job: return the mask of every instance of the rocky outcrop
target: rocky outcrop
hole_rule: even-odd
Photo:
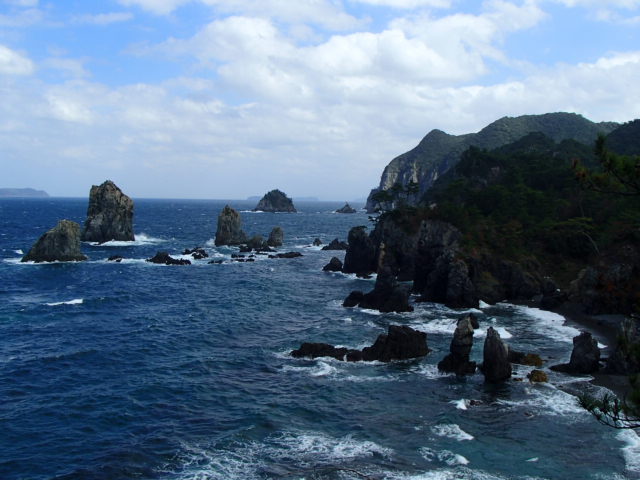
[[[285,193],[277,189],[276,189],[266,193],[253,210],[254,211],[260,211],[273,213],[277,212],[296,213],[297,211],[294,206],[291,198],[287,197]]]
[[[517,117],[504,117],[492,123],[477,133],[454,136],[439,130],[430,131],[415,148],[393,159],[383,171],[379,186],[371,191],[366,204],[367,212],[371,213],[380,209],[387,210],[396,207],[399,202],[416,204],[436,180],[458,163],[463,152],[472,146],[490,150],[513,142],[533,132],[541,132],[557,142],[566,139],[573,139],[588,145],[593,144],[599,133],[609,133],[618,125],[612,122],[602,123],[594,123],[576,114],[558,112],[540,115],[528,115]]]
[[[37,263],[42,262],[51,262],[58,261],[62,262],[71,261],[80,261],[87,260],[86,256],[82,254],[80,247],[80,225],[70,220],[60,220],[56,226],[41,236],[36,242],[25,256],[20,261],[25,262],[32,261]]]
[[[355,273],[358,275],[368,275],[377,271],[376,246],[370,237],[366,232],[366,227],[362,226],[352,227],[349,232],[348,237],[348,246],[345,257],[343,271],[345,273]]]
[[[456,329],[453,336],[450,346],[450,352],[442,361],[438,363],[438,369],[441,371],[458,375],[465,375],[475,373],[476,367],[476,363],[470,361],[470,354],[473,344],[473,339],[474,329],[470,315],[468,315],[458,320]]]
[[[546,373],[544,371],[540,370],[534,369],[527,376],[527,377],[531,383],[544,383],[548,382],[548,377]]]
[[[107,261],[119,263],[125,258],[119,255],[114,255],[109,257],[108,257]]]
[[[629,318],[625,318],[620,324],[617,336],[617,343],[613,351],[607,360],[605,371],[612,374],[625,375],[637,374],[640,370],[640,333],[636,320]]]
[[[284,253],[280,253],[273,255],[269,255],[268,258],[272,259],[276,258],[281,259],[288,259],[295,258],[303,256],[300,252],[288,252]]]
[[[600,351],[597,340],[592,337],[591,333],[582,331],[579,335],[573,338],[573,349],[571,354],[570,363],[557,365],[549,367],[553,370],[571,374],[589,374],[597,372],[600,367]]]
[[[361,350],[349,349],[343,347],[337,348],[331,345],[322,343],[303,343],[300,348],[291,352],[292,356],[296,358],[307,357],[311,358],[324,357],[331,357],[339,360],[354,361],[374,361],[389,362],[395,360],[403,360],[425,356],[429,353],[426,333],[418,331],[407,326],[390,325],[387,334],[380,334],[374,344]]]
[[[332,257],[329,263],[323,267],[323,271],[335,272],[339,272],[342,271],[343,264],[342,263],[337,257]]]
[[[321,246],[322,244],[322,240],[321,242],[320,238],[315,238],[313,242],[312,243],[313,246]],[[345,245],[345,250],[346,248],[346,243]],[[338,240],[337,238],[336,241]]]
[[[628,242],[616,245],[600,256],[595,264],[585,268],[571,285],[570,294],[571,299],[584,305],[585,311],[590,314],[611,313],[630,314],[634,312],[634,307],[638,301],[638,291],[640,291],[640,247],[635,243]]]
[[[283,245],[284,241],[284,230],[279,226],[275,226],[272,230],[269,235],[267,242],[267,245],[271,247],[279,247]]]
[[[186,249],[183,251],[183,255],[191,255],[194,260],[200,260],[208,257],[209,256],[207,252],[201,247],[196,247],[192,249]]]
[[[364,297],[364,292],[358,290],[356,291],[352,291],[346,298],[343,302],[343,307],[348,308],[352,308],[357,306],[363,301]]]
[[[241,218],[239,213],[228,205],[226,205],[218,216],[217,225],[217,229],[215,239],[215,246],[228,245],[239,245],[244,243],[247,241],[247,237],[241,226]]]
[[[541,367],[544,363],[541,357],[537,354],[520,352],[509,347],[508,352],[508,362],[523,365]]]
[[[393,312],[409,312],[413,311],[413,307],[409,305],[410,289],[409,285],[403,285],[399,284],[389,269],[383,269],[378,275],[374,289],[370,292],[362,296],[358,304],[361,308],[377,310],[384,313]],[[342,305],[349,306],[354,298],[359,297],[357,293],[352,292]],[[346,300],[351,299],[351,301]]]
[[[500,383],[505,381],[511,377],[512,371],[511,364],[508,359],[508,347],[502,340],[498,332],[493,327],[489,327],[484,343],[483,358],[483,363],[480,368],[485,377],[485,382],[490,383]]]
[[[101,243],[114,240],[123,241],[134,241],[133,224],[133,212],[134,204],[131,198],[125,195],[112,181],[108,180],[99,186],[95,185],[91,187],[86,221],[82,230],[81,240],[84,241]]]
[[[327,245],[321,248],[325,251],[332,250],[346,250],[348,249],[348,245],[345,241],[341,241],[337,238],[334,239]],[[319,246],[317,245],[316,245],[314,240],[314,245]]]
[[[351,214],[356,213],[356,210],[349,205],[349,203],[344,203],[346,204],[342,207],[336,210],[335,213],[347,214]]]
[[[176,259],[172,257],[166,252],[162,252],[158,251],[155,256],[145,261],[156,264],[173,265],[191,265],[191,261],[184,259]]]

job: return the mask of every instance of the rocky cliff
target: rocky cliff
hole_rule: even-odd
[[[60,220],[56,226],[41,236],[21,261],[26,262],[31,261],[35,262],[72,261],[82,261],[88,258],[82,254],[80,247],[80,227],[77,223],[67,220]]]
[[[528,115],[517,117],[503,117],[476,133],[454,136],[439,130],[430,131],[415,148],[393,159],[384,170],[378,187],[372,190],[367,200],[366,208],[369,214],[379,209],[392,209],[400,200],[414,206],[434,182],[459,161],[462,153],[472,145],[482,149],[493,149],[513,142],[533,132],[541,132],[556,141],[571,139],[591,145],[599,133],[607,134],[619,125],[612,122],[594,123],[577,114],[567,113],[550,113],[541,115]]]
[[[133,224],[133,212],[134,204],[131,198],[125,195],[112,181],[108,180],[99,186],[92,186],[90,191],[89,204],[87,212],[87,217],[81,235],[81,241],[97,242],[101,243],[113,240],[124,241],[134,241]]]

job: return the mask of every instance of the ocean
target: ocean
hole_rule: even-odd
[[[482,327],[476,331],[472,359],[481,361],[483,336],[492,325],[513,348],[542,355],[551,383],[531,385],[525,378],[531,367],[515,366],[515,379],[499,386],[485,385],[481,373],[464,379],[438,373],[436,365],[447,353],[457,319],[470,310],[452,310],[437,304],[417,304],[414,313],[388,314],[340,306],[350,291],[373,289],[374,280],[320,271],[333,255],[343,259],[344,252],[323,251],[310,245],[317,236],[326,244],[335,237],[345,240],[350,226],[371,225],[365,213],[343,215],[331,213],[343,203],[298,203],[299,214],[250,213],[255,202],[229,201],[241,212],[246,233],[267,235],[275,224],[285,229],[285,244],[279,251],[299,251],[304,256],[285,260],[259,257],[252,263],[230,262],[237,249],[213,246],[217,215],[227,202],[211,200],[135,200],[135,241],[82,246],[90,261],[78,263],[22,264],[18,261],[40,235],[64,218],[84,223],[87,199],[0,199],[0,480],[150,479],[167,480],[342,479],[436,480],[463,479],[640,479],[640,443],[634,433],[606,428],[578,406],[574,393],[586,388],[597,393],[586,377],[571,377],[547,370],[548,365],[567,361],[578,326],[568,324],[557,314],[510,304],[485,305],[474,311]],[[405,324],[428,333],[429,354],[426,358],[385,364],[377,362],[345,363],[329,359],[294,359],[288,353],[307,340],[358,348],[369,345],[392,324]],[[188,266],[161,266],[144,262],[161,249],[175,256],[194,246],[203,246],[211,257]],[[122,263],[107,262],[111,255],[123,255]]]

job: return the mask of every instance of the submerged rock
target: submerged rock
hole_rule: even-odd
[[[285,253],[281,253],[274,255],[270,255],[267,257],[271,259],[276,258],[281,258],[279,259],[288,258],[295,258],[303,256],[300,252],[287,252]]]
[[[471,320],[471,316],[467,315],[459,320],[450,345],[450,352],[442,361],[438,363],[438,369],[442,371],[459,375],[475,374],[476,367],[476,363],[469,360],[473,342],[474,328]]]
[[[284,230],[279,226],[275,226],[272,230],[269,235],[267,242],[267,245],[271,247],[279,247],[283,245],[284,239]]]
[[[346,242],[342,241],[341,241],[337,238],[333,240],[327,245],[322,248],[322,250],[328,251],[329,250],[347,250],[348,246]]]
[[[337,348],[331,345],[322,343],[303,343],[299,349],[292,351],[291,355],[297,358],[302,357],[316,358],[325,356],[348,361],[374,361],[389,362],[393,360],[402,360],[424,356],[429,353],[426,333],[415,330],[410,327],[390,325],[387,334],[380,334],[374,344],[361,350],[349,349],[343,347]]]
[[[323,267],[323,271],[338,272],[342,271],[343,264],[342,263],[337,257],[332,257],[329,263]]]
[[[291,198],[287,197],[285,193],[277,189],[274,189],[263,196],[257,205],[253,210],[254,211],[272,212],[273,213],[277,212],[296,213],[297,211],[294,206]]]
[[[247,242],[247,237],[241,226],[241,218],[239,213],[228,205],[226,205],[218,216],[215,243],[216,246],[227,245],[238,245]]]
[[[483,354],[483,362],[481,370],[485,377],[485,381],[489,383],[499,383],[505,381],[511,377],[512,371],[511,364],[508,359],[508,347],[502,340],[498,332],[493,327],[489,327],[485,338]]]
[[[172,257],[166,252],[157,252],[155,256],[145,261],[156,264],[173,265],[191,265],[191,261],[184,259],[176,259]]]
[[[317,239],[316,237],[312,243],[313,246],[320,246],[322,245],[322,241],[318,238]]]
[[[544,371],[540,370],[534,369],[527,376],[527,377],[531,383],[543,383],[548,382],[548,377],[546,373]]]
[[[537,354],[520,352],[509,347],[508,354],[508,359],[510,363],[513,363],[523,365],[541,367],[544,363],[541,357]]]
[[[125,258],[119,255],[112,255],[114,256],[110,256],[107,260],[108,261],[119,263]]]
[[[206,258],[209,256],[207,252],[201,247],[196,247],[192,249],[186,249],[183,251],[183,255],[190,255],[196,260],[200,260]]]
[[[99,186],[95,185],[91,187],[86,221],[82,230],[81,240],[85,241],[102,243],[113,240],[124,241],[134,241],[133,224],[133,212],[134,204],[131,198],[125,195],[112,181],[108,180]]]
[[[590,374],[599,371],[600,351],[597,340],[592,337],[591,333],[582,331],[579,335],[573,338],[573,348],[569,363],[551,366],[551,370],[572,374]]]
[[[336,210],[335,213],[347,214],[351,214],[356,213],[356,210],[350,206],[348,202],[346,202],[344,206]]]
[[[56,226],[48,231],[40,237],[25,256],[20,261],[25,262],[32,261],[37,263],[41,262],[66,261],[82,261],[87,260],[86,256],[82,254],[80,247],[80,225],[70,220],[60,220]]]

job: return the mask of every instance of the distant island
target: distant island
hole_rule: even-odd
[[[294,197],[293,199],[294,201],[307,202],[318,202],[320,201],[318,197],[314,197],[308,196],[310,197]],[[259,196],[251,196],[246,198],[247,201],[258,202],[263,197]],[[363,200],[364,201],[367,199]]]
[[[38,190],[31,188],[0,188],[0,198],[45,198],[49,197],[48,193],[42,190]]]

